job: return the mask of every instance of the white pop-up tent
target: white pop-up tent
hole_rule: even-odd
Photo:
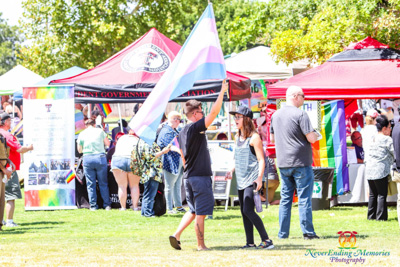
[[[282,62],[276,64],[269,47],[263,46],[259,46],[254,48],[244,51],[225,59],[226,68],[227,70],[247,77],[253,80],[265,79],[286,79],[308,69],[308,61],[298,61],[288,65]]]
[[[22,87],[27,86],[31,86],[44,79],[39,75],[20,65],[18,65],[12,69],[1,76],[0,77],[0,95],[11,95],[15,92],[22,89]]]

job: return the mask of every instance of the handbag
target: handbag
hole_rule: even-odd
[[[400,173],[397,168],[395,169],[393,169],[392,177],[392,181],[398,183],[400,183]]]
[[[393,179],[391,175],[389,173],[388,178],[388,194],[386,195],[390,196],[395,195],[398,193],[397,188],[396,182],[393,181],[392,179]]]

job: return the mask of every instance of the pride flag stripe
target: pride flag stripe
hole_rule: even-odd
[[[74,171],[72,170],[70,170],[66,176],[66,182],[69,183],[76,177]]]
[[[101,113],[102,113],[104,117],[107,117],[112,111],[110,104],[106,103],[102,103],[104,104],[96,104],[96,105]]]
[[[332,167],[335,169],[332,187],[332,195],[342,194],[349,191],[349,182],[347,162],[347,153],[346,138],[345,125],[344,104],[344,100],[332,101],[322,106],[321,114],[322,120],[322,126],[321,133],[323,137],[319,142],[313,144],[313,152],[314,160],[313,165],[323,167]]]
[[[196,81],[212,79],[224,79],[226,75],[225,65],[216,27],[212,4],[209,4],[170,66],[161,78],[137,114],[132,120],[129,125],[136,133],[140,137],[149,144],[153,143],[155,139],[157,129],[168,102],[186,92],[191,88]]]

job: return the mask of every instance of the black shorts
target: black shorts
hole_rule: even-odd
[[[212,188],[212,182],[211,177],[207,176],[194,176],[186,179],[184,181],[186,193],[186,199],[191,212],[197,215],[212,215],[214,206],[214,198]]]

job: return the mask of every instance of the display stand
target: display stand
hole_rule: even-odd
[[[233,150],[234,148],[234,141],[208,141],[208,145],[211,159],[213,175],[212,184],[213,191],[215,200],[225,200],[225,210],[227,210],[229,199],[231,197],[237,196],[237,193],[232,195],[231,183],[232,185],[232,180],[225,178],[226,172],[232,170],[234,162],[233,156],[234,154]]]
[[[219,200],[225,200],[225,211],[227,211],[230,195],[231,181],[230,179],[226,179],[225,176],[226,172],[224,171],[216,171],[218,172],[213,172],[213,182],[212,186],[214,195],[214,199]]]

